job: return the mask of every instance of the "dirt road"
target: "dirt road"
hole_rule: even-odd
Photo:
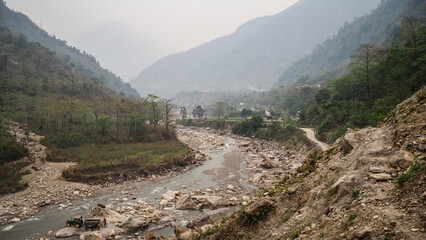
[[[301,128],[302,130],[306,132],[307,136],[310,140],[314,142],[324,151],[328,149],[329,147],[329,145],[316,139],[314,131],[310,128]]]

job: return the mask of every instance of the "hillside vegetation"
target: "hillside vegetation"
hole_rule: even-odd
[[[108,70],[101,67],[94,57],[84,52],[82,54],[78,48],[68,46],[66,41],[58,39],[54,36],[50,36],[47,32],[41,29],[26,16],[20,13],[10,10],[3,1],[0,1],[0,26],[8,28],[15,35],[23,34],[29,41],[37,42],[53,51],[64,60],[66,64],[74,67],[79,71],[83,71],[91,77],[99,79],[103,84],[114,90],[118,93],[124,96],[140,97],[136,90],[131,87],[130,84],[122,82],[120,78]]]
[[[76,66],[70,65],[54,52],[44,47],[40,43],[27,41],[23,34],[16,36],[6,28],[0,26],[0,117],[2,121],[1,136],[1,159],[0,170],[2,179],[6,179],[14,182],[18,181],[20,175],[11,175],[9,162],[21,158],[25,153],[11,135],[5,132],[5,125],[7,120],[13,120],[24,124],[30,130],[45,136],[44,143],[50,148],[49,159],[54,161],[71,159],[64,158],[63,154],[82,164],[79,168],[90,167],[85,157],[79,157],[79,145],[91,146],[93,152],[99,155],[110,153],[111,147],[101,147],[105,144],[112,144],[117,163],[129,156],[136,155],[145,151],[134,149],[127,151],[120,151],[121,148],[125,149],[127,143],[152,142],[151,149],[162,149],[165,143],[157,141],[170,141],[166,146],[175,146],[168,156],[155,150],[144,153],[145,164],[158,164],[163,160],[170,164],[175,160],[182,161],[182,152],[189,152],[188,147],[178,142],[174,132],[170,127],[170,110],[172,106],[170,102],[151,95],[145,99],[134,100],[124,98],[103,84],[102,80],[92,77],[84,71],[80,71]],[[26,166],[21,164],[12,171],[18,173],[21,168]],[[143,165],[131,165],[139,170]],[[95,143],[99,148],[92,148]]]
[[[293,83],[299,78],[303,77],[308,78],[306,83],[316,83],[332,77],[337,77],[347,73],[347,67],[350,62],[350,57],[362,43],[371,43],[384,48],[388,48],[393,44],[394,40],[393,36],[398,33],[403,16],[410,16],[419,17],[426,5],[424,1],[420,0],[401,1],[399,0],[388,0],[382,1],[378,8],[374,10],[371,14],[357,18],[352,23],[346,23],[335,35],[319,45],[307,56],[299,60],[286,69],[279,79],[274,85],[276,87]]]

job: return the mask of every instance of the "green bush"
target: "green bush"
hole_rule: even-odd
[[[21,158],[28,155],[28,150],[24,148],[22,144],[17,142],[15,137],[12,136],[6,131],[2,128],[0,133],[0,164],[2,163],[11,162]]]
[[[252,119],[245,120],[240,123],[235,124],[233,128],[232,129],[232,133],[235,134],[243,135],[247,136],[251,136],[255,134],[257,130],[263,126],[263,119],[260,115],[256,115],[251,118]]]

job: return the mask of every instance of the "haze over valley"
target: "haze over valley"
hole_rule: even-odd
[[[280,239],[376,240],[425,239],[426,167],[426,0],[161,0],[60,0],[0,0],[0,239],[54,240],[59,239],[101,240],[124,239],[191,240]]]

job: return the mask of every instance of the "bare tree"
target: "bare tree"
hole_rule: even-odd
[[[383,55],[383,51],[379,48],[372,44],[363,44],[357,49],[355,54],[351,56],[352,60],[352,64],[359,67],[365,73],[366,81],[366,85],[369,102],[371,103],[371,89],[370,91],[371,85],[371,69],[372,65],[380,60]]]

